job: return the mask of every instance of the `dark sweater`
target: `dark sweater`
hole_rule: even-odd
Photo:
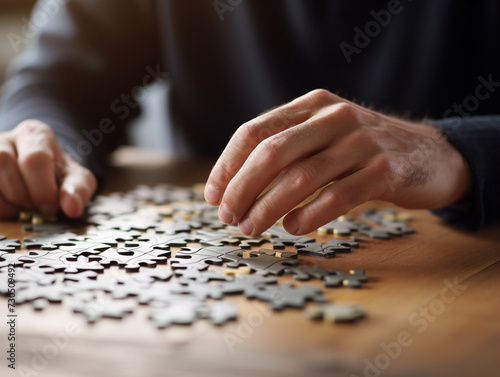
[[[452,0],[389,1],[267,0],[150,0],[70,0],[55,10],[15,65],[13,75],[6,85],[1,105],[0,130],[11,129],[24,119],[38,119],[52,125],[64,148],[78,160],[98,173],[106,155],[123,140],[124,125],[140,112],[133,98],[141,95],[141,85],[163,78],[171,82],[170,104],[175,126],[189,141],[193,151],[201,155],[218,155],[238,125],[271,107],[279,105],[316,88],[323,88],[381,111],[431,122],[440,128],[463,154],[473,170],[475,185],[473,200],[437,212],[449,220],[476,228],[500,219],[500,122],[500,3],[496,1],[460,2]],[[36,12],[50,13],[42,5]]]

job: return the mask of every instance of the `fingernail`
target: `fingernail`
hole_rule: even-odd
[[[239,227],[241,232],[247,235],[252,235],[254,231],[254,226],[250,219],[251,218],[246,217],[241,223],[240,221]]]
[[[231,211],[228,209],[226,204],[222,204],[219,208],[219,217],[222,222],[228,224],[233,224],[234,220],[234,217]]]
[[[205,196],[205,200],[210,204],[214,205],[218,203],[220,198],[220,194],[219,190],[214,187],[214,186],[210,184],[205,187],[204,196]]]
[[[284,222],[283,224],[288,233],[296,235],[299,230],[299,225],[295,217],[289,216],[290,217],[285,217]]]
[[[46,215],[54,215],[57,213],[58,209],[57,205],[55,205],[51,203],[44,203],[39,206],[39,211],[40,209],[41,214]]]

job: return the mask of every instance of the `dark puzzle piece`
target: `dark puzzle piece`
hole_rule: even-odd
[[[352,322],[360,319],[366,316],[366,311],[360,306],[355,304],[345,305],[347,304],[327,303],[329,304],[324,304],[312,306],[307,308],[305,312],[306,317],[314,320],[318,320],[323,319],[329,322]]]
[[[210,281],[230,281],[234,280],[234,278],[218,272],[212,271],[201,271],[197,269],[190,268],[188,269],[176,269],[175,274],[179,276],[179,280],[181,284],[189,282],[191,279],[199,283],[207,283]]]
[[[232,281],[219,284],[219,286],[224,294],[243,294],[249,298],[255,297],[256,294],[259,287],[263,285],[273,284],[277,284],[277,278],[273,276],[265,276],[254,274],[252,275],[242,275]]]
[[[312,267],[299,267],[289,268],[285,269],[285,273],[289,274],[293,274],[295,280],[303,281],[307,281],[311,278],[322,280],[326,275],[328,277],[329,271],[322,266],[316,266]]]
[[[396,230],[392,230],[387,228],[379,227],[363,226],[365,227],[363,227],[359,229],[359,233],[364,236],[375,239],[386,240],[393,238],[393,236],[401,236],[402,234],[400,231]]]
[[[8,239],[7,240],[5,236],[0,236],[0,252],[6,252],[13,253],[22,246],[18,239]]]
[[[333,220],[319,228],[318,231],[319,234],[332,234],[344,236],[347,236],[354,232],[358,231],[364,224],[360,222],[355,221],[353,217],[349,216],[342,216]]]
[[[415,230],[397,217],[397,211],[394,209],[384,209],[380,210],[372,209],[368,209],[362,212],[362,218],[368,221],[381,225],[383,230],[384,229],[388,231],[389,235],[393,235],[410,234],[415,233]]]
[[[258,252],[251,252],[249,258],[243,258],[243,251],[239,250],[224,254],[220,258],[226,262],[227,267],[234,268],[241,266],[247,266],[257,271],[264,271],[276,275],[278,275],[284,272],[286,268],[297,266],[300,262],[296,259],[287,257],[278,257],[274,255],[275,251],[271,250],[262,249]]]
[[[364,282],[365,283],[369,281],[365,273],[365,271],[357,269],[351,270],[348,272],[338,269],[334,269],[332,270],[328,270],[328,275],[323,277],[324,287],[337,287],[341,285],[351,288],[361,288]]]
[[[289,234],[283,227],[279,226],[274,226],[269,228],[266,233],[269,233],[272,237],[266,240],[272,243],[274,249],[284,249],[288,244],[293,246],[297,244],[303,244],[316,241],[315,239],[303,236],[297,236]]]
[[[321,289],[311,285],[303,285],[299,287],[294,287],[293,284],[282,284],[275,286],[263,285],[259,286],[254,297],[257,299],[268,302],[270,306],[273,310],[281,310],[286,307],[303,308],[308,300],[322,303],[326,302]]]
[[[62,233],[66,232],[70,230],[70,226],[68,224],[56,223],[44,223],[40,224],[27,224],[23,225],[22,230],[26,232],[47,233]]]
[[[354,241],[340,240],[336,239],[332,239],[326,243],[314,242],[309,243],[305,244],[296,244],[295,247],[299,254],[315,256],[325,258],[331,258],[335,257],[337,253],[349,253],[353,247],[359,247],[359,242]]]

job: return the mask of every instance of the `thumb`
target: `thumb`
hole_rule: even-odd
[[[85,207],[97,188],[97,178],[86,168],[77,163],[73,158],[66,154],[64,154],[65,174],[61,180],[59,203],[61,209],[69,218],[78,218],[82,214]]]

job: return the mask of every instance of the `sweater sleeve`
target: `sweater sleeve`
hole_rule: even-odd
[[[451,223],[473,229],[479,229],[486,225],[500,221],[500,116],[478,116],[462,118],[458,117],[429,121],[440,129],[448,139],[462,154],[469,164],[472,172],[474,182],[473,193],[470,199],[450,206],[446,208],[430,211]]]
[[[47,22],[39,30],[34,25],[29,32],[34,32],[25,51],[10,66],[9,78],[2,90],[2,98],[0,104],[0,132],[11,130],[24,120],[35,119],[47,123],[54,131],[63,149],[83,165],[89,167],[100,179],[105,158],[113,148],[124,141],[124,125],[140,112],[137,100],[146,86],[164,77],[160,63],[157,31],[151,15],[153,3],[148,1],[94,0],[72,0],[60,3],[57,9],[51,9],[50,16],[44,8],[44,2],[39,2],[32,15],[32,19],[45,15]]]

